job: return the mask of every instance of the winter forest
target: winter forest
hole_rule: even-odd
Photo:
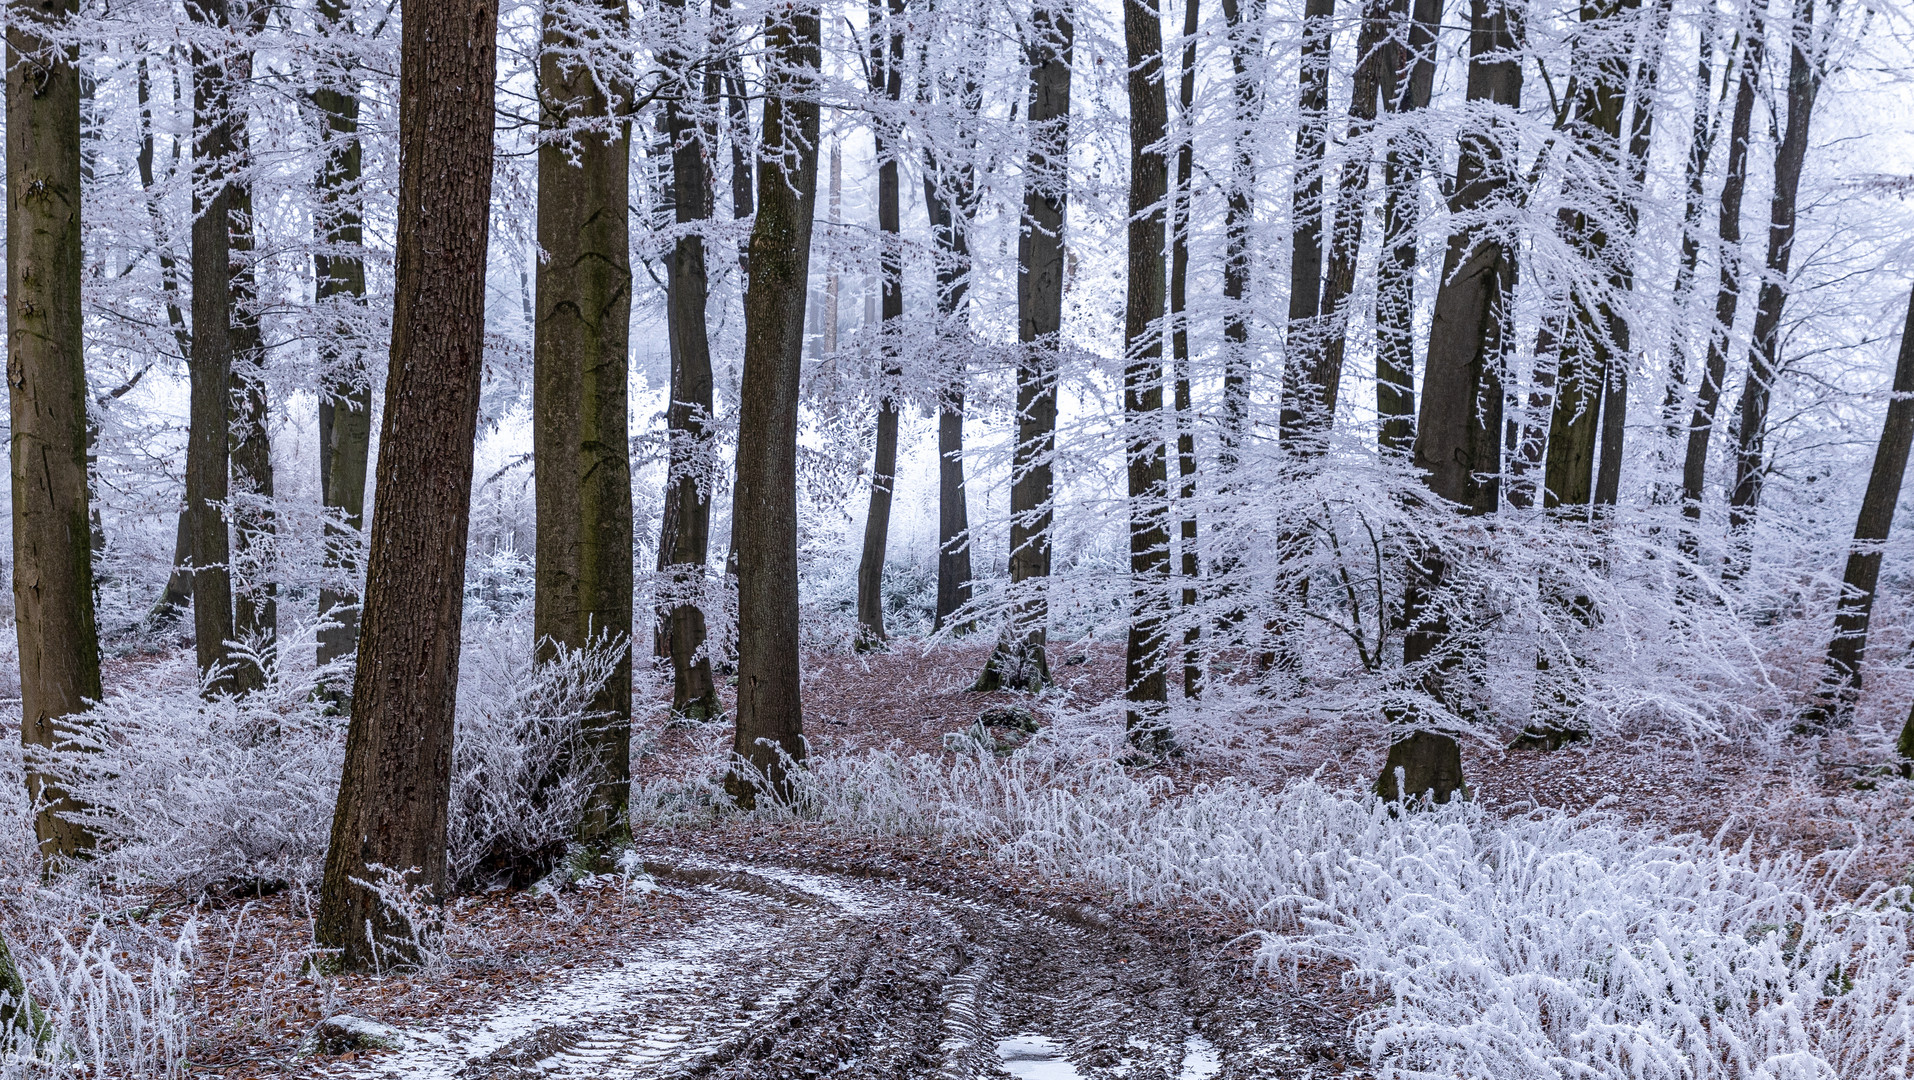
[[[1914,519],[1894,528],[1914,431],[1914,13],[1897,0],[10,0],[6,7],[6,336],[11,536],[0,776],[0,1078],[250,1076],[1528,1080],[1877,1080],[1914,1074]]]

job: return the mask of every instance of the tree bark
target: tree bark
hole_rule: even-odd
[[[1791,31],[1791,57],[1786,91],[1787,117],[1785,133],[1775,155],[1766,270],[1759,295],[1749,358],[1749,369],[1739,403],[1738,440],[1734,486],[1730,489],[1730,529],[1740,544],[1756,518],[1764,477],[1768,411],[1775,378],[1780,369],[1780,326],[1789,288],[1788,279],[1795,231],[1798,189],[1807,154],[1810,125],[1822,74],[1814,24],[1814,0],[1799,0]]]
[[[612,128],[559,135],[570,125],[602,126],[611,115],[613,87],[601,86],[588,69],[566,57],[577,32],[548,6],[540,64],[541,127],[549,137],[539,146],[538,260],[533,364],[534,464],[537,516],[534,628],[542,657],[595,645],[624,650],[595,699],[587,739],[599,768],[598,785],[579,825],[579,839],[593,843],[624,831],[628,797],[631,690],[633,526],[629,461],[628,348],[631,278],[629,259],[629,125],[614,118]],[[625,18],[623,3],[610,3],[598,15],[615,26]]]
[[[1063,230],[1068,198],[1069,115],[1074,34],[1073,12],[1067,0],[1046,0],[1033,11],[1027,51],[1031,74],[1027,114],[1029,132],[1018,255],[1018,305],[1019,349],[1016,376],[1016,441],[1012,450],[1009,560],[1010,608],[1001,639],[972,689],[989,692],[1007,687],[1035,691],[1051,681],[1046,652],[1048,610],[1046,589],[1051,567],[1051,529],[1054,518],[1053,464],[1057,405],[1057,385],[1066,261]]]
[[[1684,203],[1682,240],[1677,271],[1672,288],[1671,305],[1678,314],[1686,315],[1689,296],[1693,293],[1702,244],[1700,224],[1705,202],[1705,185],[1708,166],[1719,130],[1720,111],[1713,103],[1713,53],[1720,20],[1712,9],[1704,13],[1698,49],[1689,147],[1684,166]],[[1662,403],[1662,420],[1671,453],[1682,434],[1681,412],[1687,398],[1688,356],[1679,331],[1670,335],[1668,368]],[[1723,98],[1737,68],[1732,54],[1723,76]],[[1657,502],[1665,498],[1658,490]]]
[[[1124,22],[1129,70],[1127,83],[1130,108],[1130,178],[1125,336],[1124,409],[1129,506],[1131,612],[1126,645],[1126,728],[1131,744],[1145,753],[1167,752],[1173,746],[1167,718],[1167,618],[1170,563],[1166,450],[1163,434],[1162,327],[1165,299],[1165,203],[1169,171],[1163,148],[1168,123],[1160,13],[1156,0],[1124,0]]]
[[[1384,451],[1406,455],[1411,451],[1415,432],[1414,363],[1415,276],[1419,257],[1420,187],[1432,149],[1422,131],[1412,129],[1391,139],[1383,167],[1382,251],[1378,257],[1376,295],[1376,383],[1379,444]],[[1432,91],[1441,0],[1390,0],[1394,62],[1385,67],[1381,95],[1383,109],[1400,119],[1428,108]]]
[[[229,496],[229,430],[233,341],[229,219],[234,195],[228,176],[236,153],[236,124],[227,73],[228,56],[208,54],[198,44],[193,47],[194,147],[193,220],[191,242],[193,349],[189,359],[190,413],[186,469],[186,496],[192,552],[196,656],[199,672],[210,693],[240,689],[227,641],[234,637],[229,541],[224,508]],[[226,0],[198,0],[188,5],[189,16],[222,34],[230,28],[232,13]]]
[[[33,753],[65,745],[88,701],[101,698],[100,662],[93,597],[86,453],[87,392],[84,367],[82,297],[80,87],[77,48],[56,43],[51,33],[77,10],[69,1],[46,4],[12,0],[7,27],[7,310],[15,618],[22,693],[21,742],[27,754],[25,779],[41,854],[49,860],[75,857],[93,848],[94,838],[82,824],[63,816],[82,808],[41,772]]]
[[[316,936],[322,946],[339,949],[342,966],[363,969],[376,961],[371,936],[387,939],[403,959],[407,926],[364,885],[378,864],[427,889],[434,903],[445,897],[447,817],[474,444],[482,363],[487,232],[492,175],[493,101],[471,88],[490,86],[495,73],[497,9],[492,0],[414,0],[402,27],[399,91],[399,192],[394,311],[359,653],[342,778],[325,869]]]
[[[1693,525],[1699,521],[1707,455],[1722,387],[1726,376],[1727,348],[1736,316],[1740,294],[1740,254],[1742,201],[1745,193],[1750,130],[1763,58],[1765,0],[1756,0],[1751,7],[1749,25],[1743,29],[1739,82],[1731,121],[1717,227],[1720,279],[1707,354],[1687,437],[1682,480],[1683,517],[1690,523],[1681,540],[1681,549],[1692,558],[1699,540]]]
[[[1278,417],[1281,442],[1304,455],[1317,454],[1333,420],[1334,387],[1322,385],[1327,373],[1323,351],[1325,328],[1322,324],[1323,218],[1323,174],[1328,132],[1329,68],[1335,0],[1305,0],[1302,23],[1298,113],[1291,192],[1291,257],[1283,383],[1283,403]]]
[[[1472,226],[1451,234],[1436,302],[1413,455],[1432,493],[1473,515],[1492,513],[1497,505],[1503,401],[1503,373],[1516,271],[1515,257],[1495,231]],[[1447,575],[1443,552],[1429,545],[1412,561],[1404,605],[1404,666],[1428,663],[1423,689],[1455,712],[1469,711],[1452,682],[1458,659],[1448,620],[1437,598]],[[1518,48],[1522,10],[1502,0],[1472,0],[1467,99],[1513,110],[1520,107],[1522,71]],[[1503,154],[1501,120],[1491,119],[1486,130],[1464,130],[1450,206],[1456,216],[1492,214],[1513,182]],[[1426,730],[1418,711],[1410,709],[1391,717],[1398,741],[1454,740],[1448,733]],[[1457,774],[1440,773],[1435,798],[1445,801],[1462,782]],[[1378,790],[1388,790],[1387,775]]]
[[[1822,685],[1817,700],[1802,717],[1810,726],[1849,721],[1862,684],[1861,666],[1865,651],[1871,611],[1883,558],[1883,547],[1891,530],[1914,435],[1914,297],[1912,293],[1888,406],[1868,485],[1861,505],[1845,569]]]
[[[230,446],[233,558],[239,572],[234,589],[234,634],[260,661],[236,664],[233,675],[236,688],[246,693],[260,688],[272,660],[277,630],[276,587],[272,579],[275,523],[273,509],[274,481],[268,411],[264,347],[259,316],[252,191],[248,183],[233,186],[230,230],[233,271],[229,280],[233,307],[231,385],[232,430]],[[250,144],[242,132],[238,141],[242,156],[249,154]],[[250,56],[241,58],[250,78]],[[263,17],[264,6],[254,9]]]
[[[808,0],[768,15],[765,30],[766,73],[761,133],[766,155],[758,162],[758,206],[749,253],[751,281],[745,304],[745,338],[733,526],[739,549],[738,684],[734,753],[775,788],[784,786],[784,756],[795,762],[804,758],[798,635],[796,445],[805,306],[816,192],[821,39],[820,10]],[[754,803],[757,779],[735,770],[726,779],[727,790],[743,805]]]
[[[1236,471],[1249,422],[1249,377],[1250,369],[1248,293],[1252,278],[1251,253],[1256,175],[1253,127],[1259,111],[1259,78],[1256,66],[1262,51],[1260,31],[1262,0],[1249,0],[1250,10],[1244,11],[1244,0],[1222,0],[1222,8],[1229,31],[1232,72],[1231,84],[1230,161],[1225,183],[1222,337],[1223,417],[1219,434],[1218,469],[1226,478]],[[1216,569],[1220,578],[1235,564],[1232,556]],[[1233,612],[1225,621],[1235,622],[1241,617]]]
[[[1188,320],[1186,316],[1190,218],[1193,193],[1194,92],[1200,0],[1185,0],[1178,94],[1179,126],[1171,217],[1170,318],[1181,518],[1179,538],[1182,585],[1180,602],[1185,622],[1182,662],[1182,693],[1187,700],[1201,696],[1200,623],[1195,617],[1200,581],[1199,524],[1196,514],[1197,468]]]
[[[970,621],[954,622],[972,599],[972,565],[963,458],[966,382],[963,355],[954,349],[949,355],[948,382],[938,404],[939,439],[939,548],[937,594],[934,630],[967,633],[971,628]],[[923,179],[924,199],[937,256],[936,275],[941,337],[960,347],[968,342],[966,308],[970,269],[969,226],[975,203],[975,181],[970,158],[975,142],[974,128],[963,127],[958,138],[963,163],[955,169],[941,168],[933,149],[926,145]],[[960,106],[969,115],[976,115],[982,104],[982,93],[971,69],[965,69]],[[932,84],[926,71],[918,84],[920,99],[928,103]]]
[[[358,134],[359,100],[355,78],[348,70],[331,71],[312,97],[324,120],[325,154],[319,175],[319,211],[315,224],[324,244],[314,256],[315,300],[323,307],[345,307],[320,342],[323,385],[319,403],[320,473],[323,505],[326,511],[325,554],[327,568],[347,580],[356,573],[370,448],[373,374],[365,348],[356,344],[353,328],[365,303],[366,280],[363,256],[362,150]],[[319,614],[333,624],[318,632],[317,661],[323,665],[350,656],[356,651],[359,625],[359,598],[355,590],[322,587],[319,596]],[[349,35],[344,0],[320,0],[317,12],[326,35]],[[329,691],[343,696],[344,686]]]
[[[1357,42],[1357,65],[1353,76],[1345,143],[1349,155],[1342,167],[1333,214],[1327,270],[1322,286],[1320,360],[1311,381],[1318,388],[1325,417],[1333,422],[1346,349],[1349,315],[1346,304],[1354,287],[1366,216],[1365,197],[1373,157],[1366,141],[1375,121],[1391,50],[1387,47],[1390,27],[1389,0],[1368,0]]]
[[[895,484],[899,419],[896,382],[901,376],[896,339],[903,314],[900,184],[897,152],[900,144],[890,117],[873,123],[874,148],[878,164],[878,211],[880,239],[881,317],[879,340],[882,370],[870,498],[857,577],[858,649],[882,649],[887,637],[884,621],[882,578],[887,552],[888,529]],[[901,100],[903,52],[903,0],[891,0],[890,18],[884,19],[881,0],[871,0],[869,55],[872,90],[894,105]]]
[[[702,603],[709,559],[710,501],[715,484],[714,383],[706,322],[709,288],[702,226],[712,217],[712,189],[704,158],[710,144],[702,125],[685,105],[695,97],[689,75],[679,74],[675,96],[666,102],[666,127],[670,142],[674,219],[681,230],[668,264],[668,327],[671,349],[671,400],[667,413],[670,466],[666,495],[672,520],[661,536],[661,553],[671,595],[662,614],[673,672],[673,713],[697,721],[715,719],[721,711],[709,656],[704,653],[707,631]],[[665,63],[668,71],[686,73],[694,70],[690,41],[681,28]],[[684,0],[678,0],[665,8],[682,28],[687,15]]]

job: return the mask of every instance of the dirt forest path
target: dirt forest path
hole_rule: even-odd
[[[335,1066],[331,1076],[428,1080],[529,1080],[537,1078],[999,1078],[1026,1080],[1219,1080],[1335,1075],[1343,1067],[1318,1060],[1318,1040],[1294,1020],[1295,1006],[1266,993],[1236,965],[1118,926],[1088,908],[1039,911],[885,881],[769,866],[721,863],[689,852],[665,851],[646,864],[661,888],[698,902],[704,913],[688,932],[486,1010],[409,1029],[406,1049]]]

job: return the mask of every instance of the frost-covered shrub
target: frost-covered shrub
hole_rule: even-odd
[[[57,931],[31,956],[15,952],[30,997],[43,1012],[42,1041],[17,1040],[9,1053],[0,1050],[0,1080],[36,1080],[58,1076],[173,1078],[184,1076],[189,1013],[187,994],[196,930],[191,921],[172,939],[133,926],[113,931],[97,920],[77,943]]]
[[[1139,778],[1109,760],[1073,761],[1038,748],[1002,761],[988,754],[908,758],[889,753],[812,759],[788,801],[760,800],[760,816],[801,816],[866,833],[941,837],[980,845],[1044,878],[1098,881],[1125,902],[1205,909],[1230,916],[1256,940],[1258,961],[1274,973],[1311,958],[1342,963],[1348,980],[1380,999],[1356,1024],[1357,1039],[1383,1078],[1674,1080],[1865,1080],[1909,1076],[1914,1060],[1914,890],[1877,885],[1854,901],[1833,890],[1841,857],[1769,859],[1698,836],[1662,837],[1603,814],[1541,811],[1508,819],[1462,802],[1397,815],[1376,798],[1299,780],[1274,793],[1232,781],[1177,792],[1165,778]],[[675,796],[649,789],[649,814],[691,816],[712,793],[695,783]]]

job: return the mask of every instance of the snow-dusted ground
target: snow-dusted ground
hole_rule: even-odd
[[[1113,1080],[1120,1077],[1202,1080],[1311,1074],[1277,1013],[1248,986],[1191,968],[1135,935],[1071,924],[1031,911],[880,882],[772,868],[715,865],[676,855],[669,864],[652,864],[662,886],[706,904],[706,914],[690,932],[478,1013],[435,1021],[405,1030],[406,1049],[331,1066],[328,1075],[361,1079],[474,1080],[481,1078],[832,1075],[846,1076],[1015,1077],[1024,1080]]]

